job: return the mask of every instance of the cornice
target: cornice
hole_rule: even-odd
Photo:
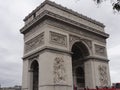
[[[44,47],[39,49],[33,52],[28,53],[23,56],[22,59],[25,60],[27,59],[25,58],[29,58],[29,59],[35,56],[38,56],[40,52],[41,53],[42,53],[46,51],[48,52],[59,53],[70,55],[73,53],[67,50],[63,50],[56,48],[48,46],[46,46]]]
[[[29,23],[23,27],[20,31],[20,32],[24,34],[24,32],[26,32],[30,27],[34,27],[34,25],[41,21],[43,21],[49,18],[55,19],[63,22],[71,25],[74,26],[81,28],[89,32],[91,32],[95,34],[99,35],[105,38],[108,38],[110,36],[104,32],[100,31],[90,27],[77,22],[64,17],[59,15],[46,10],[44,11]]]
[[[90,60],[91,60],[94,61],[92,60],[97,61],[108,62],[110,61],[106,58],[93,56],[89,56],[83,59],[87,61]]]
[[[35,24],[39,21],[39,23],[42,19],[47,13],[47,11],[42,12],[40,15],[39,14],[36,18],[35,16],[35,19],[34,19],[23,27],[23,28],[20,29],[20,32],[24,34],[24,32]]]
[[[93,23],[104,28],[106,26],[104,24],[90,18],[84,15],[80,14],[79,13],[67,8],[55,3],[56,2],[48,1],[50,0],[46,0],[41,4],[27,16],[25,17],[24,21],[25,21],[29,18],[35,13],[39,10],[44,6],[47,4],[57,8],[64,11],[76,16],[83,19]]]

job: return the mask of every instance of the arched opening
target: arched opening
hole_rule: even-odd
[[[33,61],[31,65],[31,69],[33,73],[32,78],[33,78],[32,83],[33,86],[32,87],[33,89],[31,90],[38,90],[38,86],[39,82],[38,84],[39,78],[39,72],[38,74],[39,70],[39,65],[37,61],[35,61],[37,60]]]
[[[83,67],[79,66],[81,67],[76,68],[75,74],[76,76],[76,80],[77,86],[81,88],[85,87],[85,82],[84,71],[84,67]]]
[[[73,86],[78,89],[85,88],[85,71],[84,67],[85,57],[87,57],[89,54],[88,48],[86,47],[84,43],[80,42],[75,42],[77,43],[73,44],[72,49],[72,54],[73,52],[72,57],[72,62],[73,76],[73,83],[74,85]]]

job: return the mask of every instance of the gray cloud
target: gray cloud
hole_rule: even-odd
[[[21,59],[23,52],[23,36],[20,34],[19,29],[24,25],[23,18],[27,15],[34,9],[42,2],[45,0],[43,0],[0,0],[0,44],[0,58],[1,56],[0,63],[0,84],[2,84],[2,86],[12,86],[16,84],[21,84],[22,76],[22,59]],[[119,63],[120,65],[119,57],[120,59],[119,49],[120,51],[120,34],[119,36],[120,30],[119,32],[120,26],[119,22],[120,20],[120,15],[116,14],[113,14],[112,8],[110,3],[109,0],[105,2],[98,8],[92,0],[63,0],[65,1],[59,0],[51,0],[76,11],[87,16],[99,21],[105,24],[106,26],[105,31],[110,34],[110,38],[106,41],[108,41],[107,47],[108,45],[108,54],[110,61],[110,68],[111,78],[112,82],[116,82],[120,81],[120,75],[119,77],[120,72],[119,67],[120,69]]]

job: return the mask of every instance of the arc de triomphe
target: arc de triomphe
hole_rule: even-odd
[[[108,63],[109,61],[107,57],[106,46],[106,39],[107,39],[109,35],[105,33],[104,28],[105,27],[102,23],[98,22],[78,13],[64,7],[53,2],[46,0],[39,6],[34,10],[27,16],[25,17],[24,22],[25,20],[25,25],[20,31],[24,36],[24,46],[23,67],[23,72],[22,89],[25,90],[73,90],[73,87],[82,88],[88,87],[93,89],[97,86],[108,86],[111,84],[110,82],[109,67]]]

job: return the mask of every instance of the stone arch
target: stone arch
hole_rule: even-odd
[[[31,73],[31,80],[32,78],[31,82],[32,84],[31,83],[32,87],[31,85],[32,89],[33,90],[38,90],[39,80],[39,64],[37,60],[33,60],[31,63],[30,67]]]
[[[78,41],[73,43],[71,49],[71,51],[74,55],[73,51],[76,50],[74,51],[78,50],[81,51],[81,54],[84,54],[83,57],[86,57],[91,55],[91,51],[88,46],[84,41]]]
[[[86,60],[85,59],[90,55],[90,51],[88,47],[84,42],[80,41],[79,42],[75,42],[72,46],[71,50],[72,52],[72,62],[73,76],[73,83],[76,88],[80,89],[81,88],[85,88],[85,70],[84,66],[85,68],[84,64]]]
[[[92,46],[92,41],[84,38],[72,35],[68,36],[70,37],[69,40],[69,47],[70,51],[71,51],[74,44],[78,42],[79,42],[83,43],[88,50],[89,52],[90,57],[93,53],[92,49],[93,51]]]

